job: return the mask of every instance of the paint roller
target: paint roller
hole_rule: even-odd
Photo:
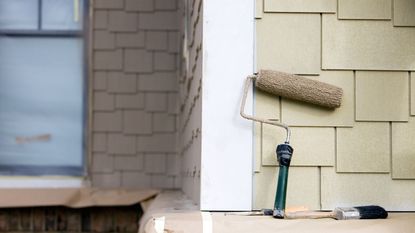
[[[269,93],[279,96],[321,106],[330,109],[340,107],[343,91],[341,88],[325,83],[299,76],[277,71],[265,70],[261,70],[258,74],[249,76],[246,78],[240,112],[241,116],[249,120],[284,128],[286,131],[286,138],[284,143],[277,145],[276,152],[279,165],[279,171],[277,187],[273,211],[272,215],[276,218],[284,218],[285,212],[286,193],[288,177],[288,172],[293,152],[293,148],[289,145],[291,133],[288,125],[271,120],[245,114],[244,111],[247,94],[252,81],[257,88]]]

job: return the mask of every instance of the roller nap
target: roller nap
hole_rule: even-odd
[[[264,91],[287,98],[301,101],[329,108],[335,108],[340,107],[343,91],[341,88],[325,83],[294,75],[276,71],[265,70],[261,70],[256,79],[256,87]]]

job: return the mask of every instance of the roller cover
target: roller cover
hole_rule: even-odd
[[[313,104],[329,108],[335,108],[340,107],[343,91],[341,88],[325,83],[290,74],[277,71],[261,70],[257,76],[256,83],[256,87],[264,91],[272,94]]]

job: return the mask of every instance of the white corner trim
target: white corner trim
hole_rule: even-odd
[[[254,72],[254,0],[211,0],[203,2],[203,78],[202,101],[202,140],[201,169],[201,195],[200,204],[202,210],[251,210],[252,204],[253,151],[252,122],[244,119],[239,115],[239,110],[243,89],[244,78]],[[246,113],[252,113],[252,97],[246,106]]]

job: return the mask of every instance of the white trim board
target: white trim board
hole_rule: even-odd
[[[16,176],[13,177],[9,176],[0,176],[0,188],[78,188],[87,186],[83,178],[62,176],[62,177],[57,176],[55,177],[47,177],[49,176],[42,177],[38,177]]]
[[[252,136],[252,122],[241,118],[239,114],[239,108],[243,90],[244,77],[254,72],[254,1],[250,0],[210,0],[203,3],[203,76],[202,103],[202,140],[201,169],[201,191],[200,204],[201,210],[251,210],[252,206],[253,147]],[[252,98],[247,104],[246,112],[250,113],[252,109]]]

